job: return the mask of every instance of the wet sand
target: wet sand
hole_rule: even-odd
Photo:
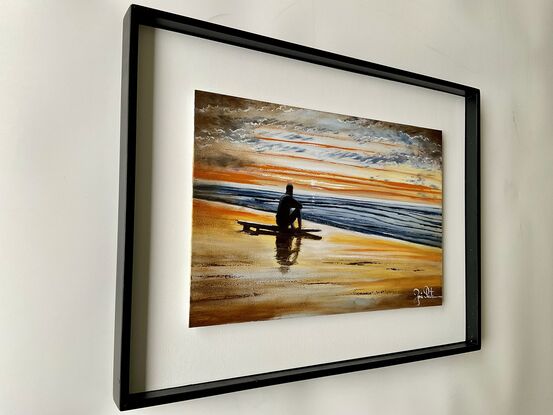
[[[192,270],[189,326],[194,327],[302,316],[332,314],[409,307],[433,306],[442,304],[442,249],[368,235],[304,221],[303,227],[320,229],[321,240],[276,237],[272,235],[252,235],[242,232],[237,220],[274,224],[274,215],[227,204],[194,199],[192,251]]]

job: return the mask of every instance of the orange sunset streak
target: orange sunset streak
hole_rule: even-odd
[[[319,172],[290,168],[283,168],[266,165],[258,166],[253,164],[247,171],[243,170],[238,171],[230,169],[225,169],[209,166],[203,166],[199,163],[195,163],[194,174],[195,179],[244,184],[269,185],[279,186],[286,181],[292,181],[304,189],[318,189],[335,193],[342,193],[359,196],[371,196],[379,198],[436,204],[441,203],[441,191],[424,186],[397,182],[386,182],[373,179],[361,180],[351,177],[329,174],[323,174]]]
[[[390,174],[394,176],[392,181],[395,183],[405,183],[415,178],[423,178],[429,188],[434,190],[441,189],[442,180],[440,172],[424,170],[409,167],[405,167],[401,169],[386,167],[365,167],[344,162],[340,163],[333,161],[321,160],[311,157],[301,156],[293,154],[284,154],[272,152],[267,152],[261,153],[251,152],[256,157],[260,164],[264,163],[267,164],[271,163],[274,166],[280,166],[287,169],[291,162],[295,160],[306,162],[310,164],[311,169],[303,169],[313,171],[318,176],[326,171],[339,169],[348,171],[348,177],[356,177],[364,181],[371,180],[379,180],[379,177],[369,177],[372,176],[382,176],[390,178]],[[238,157],[250,152],[246,149],[239,152],[231,149],[225,149],[229,154],[233,154]],[[249,166],[257,166],[250,162]],[[435,187],[428,186],[432,183]]]
[[[379,167],[363,167],[345,162],[340,163],[333,161],[323,161],[310,157],[275,153],[271,152],[262,153],[271,158],[280,158],[287,159],[289,158],[324,164],[329,164],[356,170],[364,173],[372,171],[384,173],[395,173],[407,176],[419,176],[424,178],[441,182],[441,175],[432,171],[431,173],[426,172],[414,171],[410,172],[403,170]]]
[[[316,177],[317,179],[324,178],[328,179],[333,182],[356,185],[365,186],[367,185],[367,179],[359,178],[337,174],[323,173],[320,172],[293,168],[292,167],[286,168],[268,165],[250,165],[247,167],[255,168],[259,168],[263,170],[279,174],[287,174],[291,173],[298,176],[306,176],[310,178]],[[372,179],[371,180],[375,182],[378,182],[380,186],[392,189],[435,194],[441,194],[440,190],[421,185],[415,184],[388,181],[388,182]]]

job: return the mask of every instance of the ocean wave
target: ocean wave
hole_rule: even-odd
[[[373,200],[356,199],[295,193],[294,197],[303,205],[302,218],[309,221],[366,234],[382,236],[430,246],[442,247],[442,210],[438,207],[409,205],[387,201],[380,202]],[[278,203],[282,193],[241,186],[195,183],[193,191],[193,198],[226,203],[268,212],[276,213]]]

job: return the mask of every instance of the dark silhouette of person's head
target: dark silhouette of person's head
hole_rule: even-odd
[[[290,182],[288,185],[287,183],[286,189],[286,193],[290,195],[293,195],[293,186]]]

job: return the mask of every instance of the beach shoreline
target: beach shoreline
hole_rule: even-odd
[[[442,249],[351,231],[305,221],[304,228],[320,228],[321,241],[293,237],[280,240],[271,235],[252,235],[241,231],[242,227],[235,221],[240,220],[274,225],[274,214],[224,203],[193,199],[192,269],[189,326],[193,327],[303,316],[346,313],[396,308],[433,306],[442,304]]]

